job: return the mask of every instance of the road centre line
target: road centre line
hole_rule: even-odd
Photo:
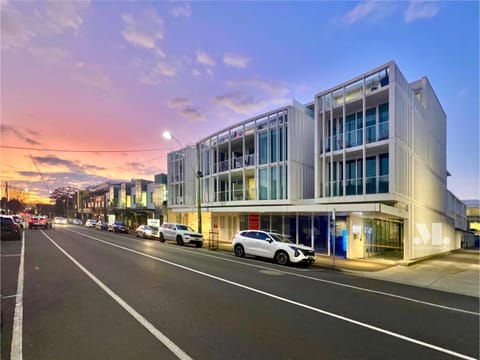
[[[329,280],[317,278],[280,269],[247,263],[235,260],[225,258],[213,255],[205,254],[184,249],[179,249],[171,248],[176,250],[213,258],[224,261],[238,264],[246,266],[269,270],[275,269],[274,270],[285,274],[298,277],[342,287],[389,297],[397,299],[416,303],[424,305],[443,309],[451,311],[459,312],[476,316],[480,316],[480,313],[476,312],[447,306],[429,302],[399,295],[381,291],[346,284]],[[71,230],[80,235],[91,238],[95,240],[102,241],[109,243],[108,241],[98,239],[86,234]]]
[[[61,247],[42,230],[39,231],[54,245],[82,271],[113,299],[133,317],[156,338],[181,360],[194,360],[182,350],[165,335],[127,303],[82,265],[66,251]]]
[[[24,265],[25,243],[25,232],[22,232],[22,238],[21,253],[19,265],[16,298],[14,314],[12,334],[12,338],[10,356],[10,360],[21,360],[23,356],[23,352],[22,348],[23,344],[23,300],[24,278]]]
[[[17,257],[22,256],[22,254],[1,254],[1,257]]]
[[[476,358],[463,354],[435,345],[419,340],[407,336],[356,320],[324,310],[308,305],[273,294],[245,285],[228,280],[215,275],[210,274],[182,265],[147,254],[119,245],[108,242],[91,236],[78,233],[79,234],[92,239],[120,249],[171,265],[206,277],[256,293],[309,310],[331,317],[393,337],[412,343],[440,352],[448,354],[462,359],[475,360]]]

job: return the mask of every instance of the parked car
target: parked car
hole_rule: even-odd
[[[75,225],[82,225],[82,220],[75,218],[72,220],[72,223]]]
[[[60,217],[55,217],[54,220],[54,224],[68,224],[68,222],[66,218]]]
[[[20,215],[12,215],[13,219],[20,227],[22,229],[24,228],[23,219]]]
[[[52,223],[50,219],[46,216],[34,216],[30,216],[30,217],[28,221],[28,225],[29,229],[35,228],[39,228],[48,229],[52,227]]]
[[[96,224],[96,220],[92,219],[87,219],[85,223],[85,227],[88,228],[95,228]]]
[[[95,227],[96,229],[101,230],[108,230],[108,223],[106,221],[100,220],[96,222]]]
[[[129,227],[120,221],[116,221],[113,223],[108,225],[108,231],[110,231],[116,233],[128,233]]]
[[[159,238],[162,243],[166,240],[175,241],[179,245],[190,244],[194,244],[197,248],[201,248],[203,245],[203,235],[195,231],[194,229],[187,225],[175,223],[165,223],[160,226],[159,231]]]
[[[12,216],[0,215],[0,222],[1,220],[0,226],[1,234],[0,236],[2,241],[5,240],[21,240],[22,234],[22,230],[20,226],[18,225]]]
[[[272,232],[257,230],[245,230],[237,233],[232,240],[232,245],[235,256],[242,257],[246,255],[251,255],[265,258],[274,259],[279,265],[285,265],[289,263],[298,263],[302,262],[311,263],[315,262],[315,256],[314,249],[310,247],[292,242],[290,236],[280,234]]]
[[[137,227],[135,231],[136,235],[136,237],[141,237],[145,238],[158,239],[159,237],[159,228],[154,226],[146,225],[144,224]]]

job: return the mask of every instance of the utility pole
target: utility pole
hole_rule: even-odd
[[[198,146],[197,146],[196,150],[197,154],[197,168],[198,170],[196,174],[196,180],[197,184],[196,188],[197,192],[197,211],[198,229],[198,233],[202,234],[202,220],[201,199],[201,179],[203,175],[200,169],[200,150]]]
[[[335,267],[335,260],[336,252],[335,253],[336,244],[335,246],[336,240],[336,232],[335,215],[335,208],[333,208],[332,218],[333,222],[333,267]]]

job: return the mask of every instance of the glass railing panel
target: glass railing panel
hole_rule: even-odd
[[[378,141],[388,139],[389,137],[389,123],[387,122],[383,122],[378,125]]]
[[[330,151],[331,137],[329,137],[331,136],[327,137],[327,141],[325,145],[325,151],[328,152]]]
[[[377,193],[376,188],[377,177],[367,177],[366,180],[366,194],[372,194]]]
[[[334,151],[337,150],[343,149],[343,134],[338,134],[333,137],[334,145],[333,143],[334,149]]]
[[[229,163],[226,159],[225,161],[222,161],[218,163],[218,168],[220,173],[221,172],[228,171],[229,169]]]
[[[243,156],[237,156],[232,159],[232,169],[236,169],[243,168]]]
[[[332,196],[342,196],[343,194],[343,181],[341,180],[337,181],[333,181],[331,182],[332,190]]]
[[[377,192],[382,193],[388,193],[389,191],[389,176],[387,175],[383,176],[380,176],[378,177],[379,191]]]
[[[359,195],[363,194],[363,179],[357,179],[356,181],[356,185],[357,189],[356,191],[357,195]]]
[[[231,195],[232,201],[236,201],[243,200],[243,189],[235,189],[237,190],[233,190]]]
[[[255,200],[255,190],[246,190],[245,195],[245,200]]]
[[[246,156],[246,161],[245,165],[248,167],[249,166],[254,166],[255,164],[255,154],[248,154],[250,155]]]
[[[366,144],[371,143],[376,141],[376,125],[373,125],[366,128]]]

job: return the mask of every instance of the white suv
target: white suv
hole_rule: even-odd
[[[181,224],[173,223],[165,223],[160,226],[159,231],[159,238],[162,243],[166,240],[175,241],[178,245],[191,244],[195,244],[196,247],[199,248],[203,246],[203,235],[197,232],[189,226]]]
[[[236,256],[241,257],[246,255],[250,255],[273,259],[280,265],[287,265],[289,262],[294,263],[306,262],[310,264],[315,261],[315,254],[313,248],[300,244],[294,244],[289,236],[276,233],[257,230],[245,230],[239,232],[233,237],[232,242],[233,249]]]

